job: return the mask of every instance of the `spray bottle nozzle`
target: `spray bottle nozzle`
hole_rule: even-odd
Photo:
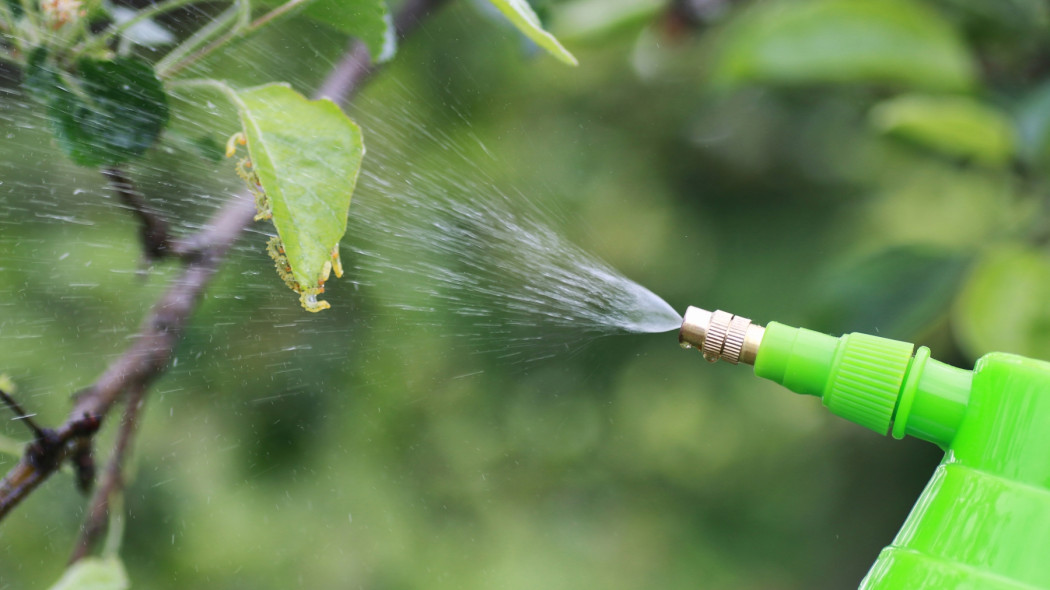
[[[706,360],[714,362],[720,359],[735,364],[742,362],[753,365],[765,330],[762,326],[752,323],[750,319],[719,310],[712,312],[695,307],[689,307],[684,314],[684,319],[679,336],[679,342],[684,348],[694,347],[701,351]]]
[[[776,382],[797,393],[820,397],[832,413],[884,434],[893,426],[893,435],[898,438],[908,434],[945,446],[950,444],[966,410],[973,373],[931,359],[929,349],[922,346],[916,353],[913,344],[860,333],[837,337],[773,322],[764,327],[754,324],[748,319],[720,310],[713,312],[690,306],[685,313],[678,340],[684,348],[698,348],[709,362],[724,360],[734,364],[743,363],[755,366],[755,375]]]

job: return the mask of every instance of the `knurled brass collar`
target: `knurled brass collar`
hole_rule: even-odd
[[[752,323],[750,319],[719,310],[713,312],[690,306],[684,315],[684,320],[680,331],[679,340],[683,347],[694,347],[701,351],[705,359],[713,363],[720,359],[735,364],[742,362],[753,365],[764,333],[763,326]]]
[[[704,358],[710,362],[715,362],[721,357],[731,324],[734,315],[717,309],[711,316],[701,348]]]

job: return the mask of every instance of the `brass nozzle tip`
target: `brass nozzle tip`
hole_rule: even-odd
[[[683,322],[679,334],[679,341],[682,346],[686,348],[692,347],[702,350],[708,327],[711,319],[712,313],[706,310],[690,306],[683,316]]]
[[[684,319],[679,335],[679,341],[683,347],[693,347],[699,349],[710,363],[720,359],[735,364],[742,362],[753,365],[764,333],[764,327],[752,323],[750,319],[719,310],[712,312],[695,307],[689,307],[684,314]]]

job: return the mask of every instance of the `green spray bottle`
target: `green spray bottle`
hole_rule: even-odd
[[[777,382],[797,393],[818,396],[831,412],[882,434],[891,433],[897,439],[910,435],[939,445],[947,453],[892,544],[884,549],[860,585],[863,590],[1050,590],[1050,363],[1004,353],[992,353],[980,358],[971,372],[933,360],[927,347],[859,333],[836,337],[773,322],[764,327],[724,311],[711,312],[693,307],[687,309],[679,338],[683,346],[699,348],[707,360],[752,364],[756,375]]]

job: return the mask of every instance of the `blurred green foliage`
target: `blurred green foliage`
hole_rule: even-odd
[[[380,285],[340,283],[326,293],[334,308],[317,316],[304,314],[275,281],[259,235],[248,234],[205,297],[171,369],[150,394],[126,503],[129,514],[122,553],[133,588],[633,588],[834,589],[854,586],[899,526],[940,455],[923,442],[887,440],[826,414],[815,400],[792,396],[729,365],[706,366],[695,352],[680,351],[672,334],[609,337],[531,364],[505,362],[494,338],[488,351],[456,338],[463,321],[436,311],[422,318],[382,307]],[[757,3],[684,2],[589,23],[575,1],[548,4],[549,25],[581,61],[574,70],[534,51],[509,29],[494,29],[468,6],[453,5],[409,43],[352,107],[359,121],[414,119],[468,151],[483,143],[476,160],[497,186],[564,213],[564,233],[681,308],[691,304],[833,332],[859,330],[929,344],[938,358],[964,366],[991,349],[1050,358],[1050,269],[1046,170],[1050,132],[1048,9],[1039,0],[870,2],[783,0]],[[70,393],[89,383],[117,356],[175,269],[166,265],[139,275],[135,225],[92,172],[71,166],[52,143],[40,113],[11,84],[0,109],[0,368],[18,381],[23,400],[48,424],[64,417]],[[0,588],[44,588],[58,578],[85,505],[66,476],[58,476],[0,525]],[[177,122],[133,174],[150,200],[191,232],[238,182],[229,163],[195,157],[200,137]],[[296,18],[202,67],[241,86],[288,78],[303,93],[315,88],[346,43],[339,35]],[[473,172],[438,169],[445,145],[363,124],[370,153],[412,147],[436,156],[403,164],[439,174]],[[228,136],[236,122],[221,105],[192,111],[175,101],[172,112]],[[955,131],[992,126],[992,139],[957,138]],[[967,104],[948,114],[930,104]],[[354,203],[383,195],[358,191]],[[3,433],[23,438],[15,423]]]
[[[973,85],[974,65],[968,51],[955,30],[927,6],[908,0],[810,0],[798,2],[758,3],[732,20],[719,35],[711,80],[715,84],[737,85],[749,82],[784,84],[843,83],[880,83],[938,91],[966,90]]]
[[[30,55],[25,73],[25,89],[36,100],[46,106],[56,138],[64,153],[79,165],[94,167],[119,164],[140,156],[153,145],[168,121],[169,113],[165,91],[150,65],[138,59],[123,57],[110,60],[79,59],[77,65],[79,78],[64,77],[44,61],[48,58],[45,48],[36,48]]]

